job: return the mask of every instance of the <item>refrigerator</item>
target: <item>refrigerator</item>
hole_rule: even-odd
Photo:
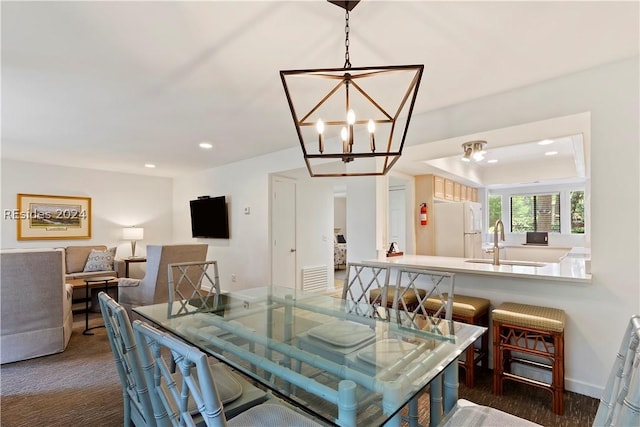
[[[483,219],[481,203],[466,202],[443,202],[434,204],[435,253],[436,256],[441,256],[471,258],[482,258],[482,223]]]

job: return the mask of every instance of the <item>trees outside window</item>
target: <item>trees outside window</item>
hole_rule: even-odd
[[[493,233],[496,221],[502,218],[502,195],[489,195],[488,199],[489,209],[489,213],[488,218],[489,224],[488,231]]]
[[[530,231],[535,231],[560,232],[560,193],[553,193],[549,194],[519,195],[511,196],[510,200],[511,216],[511,232],[518,233],[522,233]]]
[[[584,191],[574,191],[570,193],[571,222],[571,234],[584,234]]]

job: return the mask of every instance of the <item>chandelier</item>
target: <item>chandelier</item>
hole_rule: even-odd
[[[359,1],[329,1],[345,10],[345,62],[343,68],[334,68],[279,71],[307,168],[311,177],[366,176],[385,175],[401,156],[411,116],[419,87],[424,65],[383,66],[355,68],[351,66],[349,51],[349,13]]]
[[[486,141],[476,140],[478,141],[470,141],[462,144],[463,152],[462,161],[469,162],[473,159],[474,161],[478,162],[483,160],[486,153],[485,149]]]

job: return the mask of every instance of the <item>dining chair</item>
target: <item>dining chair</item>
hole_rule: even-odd
[[[321,425],[285,404],[264,403],[253,407],[227,421],[217,385],[214,381],[215,373],[211,370],[205,354],[198,349],[136,319],[132,325],[139,344],[138,351],[149,388],[149,392],[156,421],[161,425],[181,426],[186,425],[195,425],[194,413],[190,409],[187,402],[189,398],[196,402],[199,416],[207,426],[283,426],[316,427]],[[171,354],[181,375],[178,381],[172,374],[163,356],[167,351]]]
[[[408,267],[397,269],[395,286],[387,292],[386,298],[391,300],[396,323],[405,327],[420,329],[435,330],[441,320],[452,321],[452,303],[454,292],[455,274]],[[384,369],[396,363],[398,359],[412,350],[417,350],[417,346],[392,336],[386,338],[367,345],[358,350],[347,358],[350,366],[370,373],[380,369]],[[418,395],[411,400],[408,405],[408,414],[404,419],[412,426],[418,426]],[[436,387],[439,378],[432,382],[431,393],[441,393],[441,387]],[[433,415],[440,410],[433,404],[431,411]],[[424,350],[420,349],[421,356],[415,361],[427,356]]]
[[[357,322],[358,318],[382,318],[389,320],[386,312],[389,281],[389,266],[376,266],[363,263],[348,263],[341,298],[347,314],[347,318],[318,325],[297,336],[298,346],[303,350],[320,355],[336,363],[344,364],[346,355],[375,341],[376,331],[365,323]],[[371,301],[370,296],[372,290],[378,291],[377,296]]]
[[[213,260],[211,261],[196,261],[173,263],[168,264],[168,316],[173,317],[191,313],[194,311],[213,311],[218,308],[220,295],[220,287],[217,261]]]
[[[136,343],[131,324],[125,309],[104,292],[100,292],[98,298],[101,311],[122,388],[124,405],[123,422],[124,426],[134,425],[138,427],[147,426],[155,426],[151,402],[144,376],[141,370],[141,364],[136,351]]]
[[[397,318],[398,323],[408,323],[415,327],[418,317],[430,316],[434,319],[452,320],[453,310],[453,302],[455,282],[455,274],[451,273],[414,268],[401,268],[397,270],[396,283],[394,290],[393,308]]]
[[[593,425],[594,427],[607,426],[640,426],[640,346],[640,315],[635,315],[630,318],[618,353],[601,398]]]
[[[438,427],[494,427],[498,426],[521,427],[541,427],[540,425],[520,417],[486,406],[478,405],[472,402],[460,398],[455,407],[438,425]]]
[[[124,393],[124,415],[125,425],[130,425],[127,420],[131,420],[137,426],[154,426],[154,417],[148,393],[148,385],[142,371],[141,361],[135,349],[139,344],[135,337],[127,312],[121,305],[104,292],[100,292],[99,297],[102,314]],[[264,402],[267,398],[266,393],[236,374],[232,372],[223,364],[212,358],[209,358],[210,369],[216,374],[216,382],[227,416],[234,416],[257,404]],[[196,409],[191,401],[190,406],[192,410]],[[179,378],[179,372],[174,375]],[[170,365],[175,362],[170,360]]]
[[[224,296],[221,292],[217,260],[195,261],[168,264],[168,319],[188,315],[193,315],[194,312],[213,313],[222,313],[224,309]],[[201,331],[211,335],[223,336],[229,333],[212,326],[203,326],[197,325],[193,322],[194,316],[190,316],[187,327],[205,328]],[[255,348],[255,342],[234,338],[230,340],[238,345],[247,345],[252,353]],[[256,372],[256,367],[252,365],[252,370]]]

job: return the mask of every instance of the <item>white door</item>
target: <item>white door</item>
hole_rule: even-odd
[[[296,190],[296,184],[294,180],[282,177],[272,176],[271,213],[271,250],[272,254],[271,281],[272,285],[296,288],[296,200],[295,196]]]
[[[406,191],[403,187],[402,189],[389,189],[389,209],[388,238],[389,244],[395,241],[398,245],[399,251],[406,252]]]

